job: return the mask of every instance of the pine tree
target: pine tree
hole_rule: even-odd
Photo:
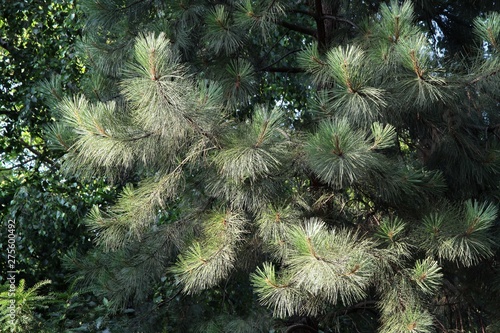
[[[112,207],[95,207],[86,220],[95,237],[96,248],[84,257],[73,252],[66,261],[94,294],[108,299],[111,313],[135,313],[128,322],[128,331],[268,332],[271,328],[284,332],[403,332],[494,331],[499,325],[497,201],[500,196],[499,104],[500,88],[500,13],[479,11],[469,30],[474,38],[461,55],[453,52],[437,21],[428,18],[430,1],[373,4],[362,1],[168,1],[82,0],[87,22],[79,47],[88,72],[79,96],[62,96],[56,80],[48,81],[45,88],[52,93],[56,121],[46,133],[53,146],[66,152],[61,169],[82,178],[101,176],[122,186],[122,194]],[[448,1],[439,1],[444,8],[452,8]]]

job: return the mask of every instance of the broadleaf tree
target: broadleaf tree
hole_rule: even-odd
[[[482,331],[499,326],[497,203],[499,197],[500,15],[495,1],[458,6],[454,1],[382,2],[322,0],[312,1],[168,1],[86,0],[81,3],[87,21],[78,47],[87,72],[82,91],[71,96],[52,96],[56,123],[47,130],[47,141],[63,150],[62,171],[80,177],[104,176],[111,181],[128,184],[113,207],[95,207],[85,220],[95,238],[95,248],[85,258],[74,253],[65,260],[86,287],[101,298],[127,331],[281,332],[446,332],[454,330]],[[470,19],[462,28],[471,39],[459,39],[450,28]],[[58,91],[54,80],[46,82],[46,91]]]
[[[28,289],[40,282],[50,279],[53,283],[50,287],[65,291],[64,272],[61,267],[63,253],[69,249],[76,247],[83,251],[91,245],[86,228],[81,219],[93,205],[112,200],[114,196],[109,185],[99,179],[93,179],[83,183],[70,176],[64,176],[58,172],[58,159],[65,151],[49,150],[44,137],[45,127],[54,121],[43,95],[42,81],[49,79],[62,90],[51,92],[60,95],[76,90],[84,67],[76,56],[74,43],[79,33],[80,26],[77,6],[73,0],[49,1],[13,1],[1,0],[0,6],[0,127],[0,222],[5,228],[0,231],[2,259],[0,265],[2,272],[9,271],[7,257],[7,226],[9,220],[15,221],[16,241],[16,268],[20,273],[17,280],[24,279]],[[0,282],[7,283],[7,275],[1,275]]]

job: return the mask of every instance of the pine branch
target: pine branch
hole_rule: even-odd
[[[355,24],[355,23],[348,19],[341,17],[330,15],[323,15],[322,14],[321,19],[329,19],[337,21],[346,23],[350,25],[355,28],[355,29],[360,30],[359,26]]]
[[[57,165],[54,161],[47,157],[42,153],[37,150],[32,146],[22,140],[17,141],[25,148],[27,149],[34,154],[43,162],[47,164],[52,168],[55,168]]]
[[[136,141],[147,138],[153,135],[157,134],[159,133],[150,132],[148,132],[136,137],[134,137],[127,139],[121,140],[124,142],[129,142]]]
[[[188,249],[179,255],[176,263],[170,270],[183,285],[183,291],[188,294],[195,294],[207,288],[213,287],[228,276],[234,267],[237,249],[237,244],[241,241],[243,233],[245,232],[244,225],[246,221],[240,214],[225,210],[210,213],[204,221],[204,238],[200,241],[194,241]]]
[[[163,306],[167,305],[181,294],[183,290],[181,289],[183,288],[179,288],[175,294],[169,298],[165,300],[160,301],[157,305],[159,308]]]
[[[267,69],[272,68],[272,66],[278,63],[285,58],[290,55],[301,51],[301,49],[297,49],[288,52],[284,55],[279,58],[279,59],[268,65],[260,69],[257,69],[257,71],[267,71]]]
[[[194,130],[198,133],[205,137],[215,146],[220,149],[221,148],[220,144],[215,136],[208,132],[204,130],[189,116],[183,113],[183,117]]]
[[[324,14],[320,16],[320,19],[329,19],[341,22],[344,22],[359,30],[359,26],[350,20],[342,17],[331,15]],[[297,9],[292,9],[294,10],[290,10],[290,12],[295,13],[302,14],[316,19],[318,17],[316,13],[308,11]]]
[[[298,32],[317,38],[317,31],[313,29],[301,26],[287,22],[283,21],[279,21],[278,24],[290,30]]]
[[[266,59],[267,59],[272,50],[284,39],[287,35],[285,32],[280,38],[276,40],[276,41],[267,51],[262,57],[261,59]],[[264,60],[260,60],[262,61]]]
[[[469,85],[473,85],[480,81],[491,77],[500,74],[500,70],[494,70],[494,71],[480,76],[469,82]]]

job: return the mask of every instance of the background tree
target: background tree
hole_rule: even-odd
[[[96,239],[96,248],[84,259],[75,252],[66,259],[86,288],[105,300],[110,312],[119,314],[109,325],[132,331],[163,331],[253,332],[274,329],[290,332],[342,331],[419,332],[458,330],[483,331],[498,328],[497,207],[499,177],[498,124],[500,13],[495,2],[457,4],[447,1],[371,3],[364,1],[216,1],[83,1],[87,24],[79,48],[88,71],[81,94],[70,96],[53,95],[54,113],[59,122],[51,126],[47,140],[66,152],[62,165],[64,172],[85,178],[101,175],[127,186],[114,206],[93,209],[86,220]],[[459,26],[475,37],[461,40],[449,30]],[[45,91],[59,91],[57,80],[46,83]]]
[[[2,133],[1,144],[2,168],[28,170],[37,169],[42,165],[49,167],[53,166],[52,156],[44,149],[41,137],[43,127],[50,119],[48,109],[41,99],[41,94],[36,84],[54,74],[60,74],[65,82],[75,83],[82,69],[77,63],[72,45],[77,33],[76,14],[73,1],[40,2],[32,1],[14,2],[2,0],[0,12],[0,56],[3,65],[0,70],[1,79],[0,94],[1,103],[0,112]],[[2,204],[8,204],[6,197]]]
[[[46,278],[62,282],[60,258],[65,250],[60,244],[70,249],[74,245],[88,247],[90,243],[86,234],[86,230],[78,221],[92,205],[111,199],[109,187],[100,180],[94,180],[84,185],[69,177],[64,177],[57,172],[61,152],[49,150],[42,135],[47,125],[53,121],[43,97],[41,82],[57,74],[62,90],[54,93],[62,93],[75,89],[85,68],[78,62],[73,44],[79,32],[80,25],[76,21],[77,10],[73,1],[40,2],[36,1],[10,2],[4,0],[0,5],[0,57],[3,65],[0,69],[0,101],[0,123],[2,135],[0,139],[0,216],[6,224],[8,219],[16,220],[19,237],[17,241],[18,248],[17,259],[29,286]],[[7,261],[2,260],[2,269]],[[6,228],[1,234],[3,240]]]
[[[112,201],[114,197],[114,190],[101,179],[93,179],[83,183],[70,176],[63,176],[58,171],[58,158],[62,155],[60,151],[49,150],[43,137],[45,126],[54,121],[42,96],[41,82],[48,79],[53,75],[58,75],[62,94],[75,89],[84,68],[77,58],[73,44],[79,32],[80,26],[77,22],[77,9],[74,1],[0,1],[0,147],[0,220],[3,226],[0,232],[2,259],[0,263],[2,290],[9,286],[4,273],[10,270],[7,266],[7,222],[14,219],[16,227],[16,249],[17,288],[18,321],[15,327],[6,326],[7,307],[2,309],[0,332],[23,331],[43,331],[47,319],[61,318],[75,306],[87,307],[94,299],[86,299],[78,303],[71,303],[72,297],[64,294],[69,288],[61,261],[64,253],[75,247],[84,252],[91,246],[91,239],[82,219],[92,205]],[[0,297],[0,303],[10,300],[6,291]],[[48,304],[42,302],[47,294],[51,294]],[[44,296],[34,296],[33,291],[42,292]],[[54,332],[65,325],[61,325],[46,332]],[[37,291],[39,287],[50,282],[49,286]]]

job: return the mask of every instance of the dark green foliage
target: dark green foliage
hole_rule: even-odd
[[[97,181],[84,185],[75,181],[69,183],[61,176],[57,174],[51,176],[45,173],[42,180],[38,178],[41,187],[37,187],[36,176],[26,177],[11,185],[16,187],[17,192],[9,203],[8,213],[2,216],[2,225],[6,226],[8,220],[15,221],[16,231],[16,268],[22,272],[18,277],[26,279],[29,287],[42,279],[50,279],[58,286],[65,283],[65,274],[61,267],[61,258],[68,249],[77,248],[84,251],[90,248],[92,242],[82,219],[90,206],[111,200],[114,192],[109,186]],[[3,271],[8,271],[6,259],[0,263]],[[7,240],[6,227],[0,234],[3,240]],[[2,241],[2,250],[6,249],[7,243]]]
[[[55,81],[44,84],[57,121],[48,129],[47,142],[66,154],[61,160],[63,173],[87,179],[102,175],[119,184],[127,184],[113,205],[94,207],[85,220],[95,240],[95,248],[84,256],[74,250],[65,259],[80,288],[103,302],[108,321],[98,326],[120,331],[248,332],[252,331],[425,332],[461,330],[472,332],[496,328],[499,291],[494,286],[498,258],[497,203],[500,194],[498,124],[500,14],[471,4],[457,5],[449,1],[392,1],[373,4],[362,1],[125,1],[86,1],[82,2],[87,21],[79,46],[81,60],[88,70],[80,93],[58,96]],[[471,19],[466,28],[471,39],[460,44],[447,29],[455,25],[457,16]],[[97,318],[85,318],[97,326]]]
[[[58,170],[61,151],[49,150],[45,138],[47,126],[57,126],[48,110],[65,95],[77,90],[80,76],[86,70],[76,55],[74,43],[79,34],[78,12],[74,0],[59,1],[0,1],[0,210],[2,259],[0,264],[2,285],[6,285],[7,271],[11,271],[7,259],[7,224],[15,225],[15,252],[8,253],[15,256],[16,284],[18,288],[16,332],[54,332],[64,329],[66,318],[60,310],[69,306],[73,296],[60,297],[62,291],[68,289],[68,274],[62,266],[62,258],[68,249],[77,249],[83,253],[91,247],[92,239],[82,219],[92,205],[113,201],[116,195],[112,187],[100,178],[82,182],[71,176],[62,176]],[[11,331],[2,319],[0,331],[5,332]],[[49,101],[42,97],[52,94],[59,97]],[[47,283],[48,279],[52,282],[41,290],[36,290]],[[65,133],[62,138],[68,138],[70,133]],[[5,313],[2,308],[2,318]]]
[[[82,68],[77,62],[73,45],[77,32],[75,4],[71,1],[38,2],[34,1],[13,1],[6,0],[0,2],[0,61],[2,65],[0,69],[1,84],[0,89],[0,127],[2,134],[0,141],[0,155],[2,159],[2,168],[15,166],[22,169],[38,168],[42,163],[48,166],[52,165],[50,154],[43,146],[41,139],[43,126],[52,118],[42,100],[42,92],[38,84],[52,75],[61,75],[63,81],[69,84],[64,90],[74,87]]]

